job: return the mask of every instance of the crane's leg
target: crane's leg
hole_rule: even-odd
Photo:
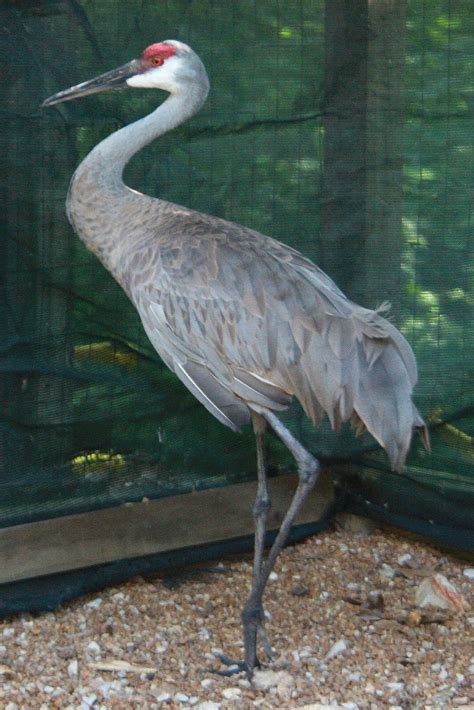
[[[260,575],[263,562],[264,546],[268,513],[271,506],[270,498],[268,493],[265,461],[264,442],[263,438],[266,427],[266,420],[259,414],[252,411],[252,422],[256,441],[258,482],[257,487],[257,492],[253,510],[255,530],[254,555],[253,576],[254,581]]]
[[[289,449],[294,457],[298,468],[299,483],[276,538],[270,550],[267,560],[262,564],[262,557],[260,553],[260,569],[255,563],[253,582],[251,592],[243,611],[242,615],[244,634],[245,668],[250,676],[257,662],[256,648],[258,631],[262,624],[263,616],[262,600],[265,587],[276,560],[287,540],[292,526],[305,500],[315,484],[320,470],[319,462],[296,440],[291,433],[272,412],[266,411],[263,415],[277,435]],[[262,524],[262,518],[258,517],[258,525]],[[261,489],[266,490],[266,479]],[[266,519],[265,513],[264,524]]]
[[[268,513],[271,507],[271,500],[268,493],[264,444],[264,433],[266,429],[266,422],[263,416],[252,411],[252,420],[256,441],[258,482],[256,497],[253,510],[255,535],[254,544],[253,585],[255,585],[262,572]],[[273,658],[272,650],[264,626],[265,620],[263,606],[260,610],[260,620],[258,626],[258,636],[268,658]],[[258,659],[254,660],[258,665]]]
[[[266,428],[266,422],[263,416],[252,411],[252,423],[256,441],[257,463],[257,491],[253,509],[255,535],[254,540],[253,581],[254,587],[262,572],[267,519],[271,505],[271,501],[268,493],[265,458],[264,441],[264,435]],[[258,636],[268,658],[272,658],[272,650],[264,628],[264,616],[263,607],[260,606],[259,615],[255,628],[255,639]],[[241,662],[237,662],[221,654],[220,659],[227,665],[235,667],[237,671],[246,670],[246,665]],[[259,665],[259,661],[255,657],[253,665]],[[254,633],[253,626],[250,633]]]

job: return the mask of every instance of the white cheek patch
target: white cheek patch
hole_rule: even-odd
[[[175,65],[176,59],[173,57],[169,57],[162,66],[151,69],[141,74],[137,74],[131,77],[126,80],[127,85],[131,87],[140,88],[162,89],[169,90],[170,87],[174,86]]]

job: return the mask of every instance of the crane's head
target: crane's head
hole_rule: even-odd
[[[203,92],[207,94],[209,83],[205,69],[199,57],[187,44],[174,40],[167,40],[162,42],[153,44],[147,47],[138,58],[118,68],[101,75],[95,78],[60,92],[48,98],[43,102],[42,106],[48,106],[92,94],[125,87],[161,89],[173,94],[177,94],[187,90],[192,86],[199,86]]]

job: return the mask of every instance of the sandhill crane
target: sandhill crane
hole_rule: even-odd
[[[367,429],[386,450],[394,470],[401,470],[415,429],[419,429],[427,446],[427,429],[410,396],[417,379],[416,362],[412,350],[400,332],[377,311],[368,310],[349,301],[329,277],[297,251],[251,229],[140,193],[125,186],[122,175],[125,166],[134,154],[155,139],[191,117],[202,107],[210,88],[204,64],[190,47],[172,39],[148,46],[140,57],[121,67],[53,95],[42,104],[46,106],[111,89],[123,87],[162,89],[170,94],[165,101],[149,115],[116,132],[97,145],[76,170],[69,189],[67,211],[70,222],[85,245],[94,252],[127,293],[137,310],[149,339],[165,363],[219,421],[236,431],[252,420],[256,439],[258,483],[254,508],[255,540],[252,590],[242,612],[245,657],[241,666],[250,674],[258,662],[256,648],[259,637],[267,654],[272,653],[264,632],[262,599],[266,582],[304,500],[316,482],[320,466],[317,460],[299,443],[274,413],[286,409],[295,396],[316,426],[326,413],[335,429],[351,418],[358,430]],[[270,506],[265,473],[263,434],[268,424],[293,454],[300,477],[295,493],[266,561],[263,549],[267,515]]]

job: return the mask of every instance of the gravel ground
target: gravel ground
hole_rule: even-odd
[[[56,612],[32,617],[26,614],[0,622],[0,708],[7,710],[114,708],[196,708],[210,710],[233,708],[319,708],[323,707],[366,708],[474,708],[474,585],[472,565],[422,543],[402,538],[393,532],[377,531],[366,537],[339,530],[322,534],[285,550],[268,585],[266,601],[268,633],[277,655],[274,661],[255,673],[254,686],[241,674],[229,678],[218,675],[211,669],[220,667],[219,650],[237,658],[242,658],[240,611],[249,588],[251,557],[235,557],[146,579],[138,578],[67,605]],[[444,575],[471,606],[463,611],[416,609],[414,598],[418,585],[436,572]]]

